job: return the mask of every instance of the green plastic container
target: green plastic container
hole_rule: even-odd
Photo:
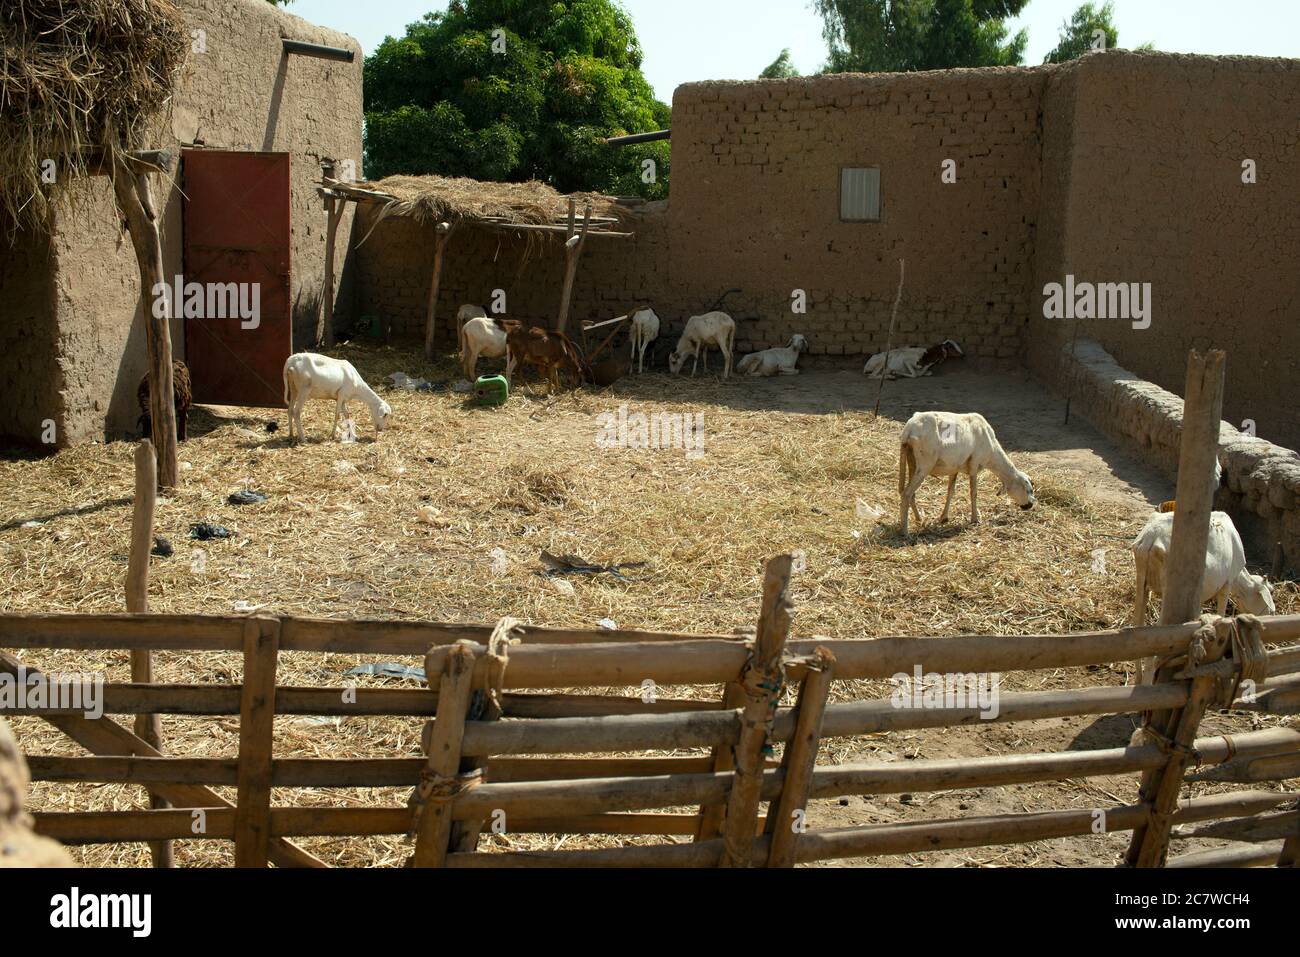
[[[499,374],[492,376],[484,376],[477,379],[475,386],[475,396],[477,404],[484,406],[496,406],[504,404],[508,399],[509,387],[505,378]]]

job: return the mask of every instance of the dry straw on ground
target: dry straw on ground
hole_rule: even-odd
[[[759,606],[762,562],[780,551],[801,549],[808,567],[796,580],[796,635],[859,638],[900,635],[1053,633],[1121,625],[1129,607],[1131,566],[1126,547],[1143,519],[1135,509],[1081,496],[1071,475],[1035,467],[1040,507],[1023,513],[1004,499],[991,476],[982,485],[984,525],[924,526],[914,544],[903,543],[893,529],[899,422],[860,411],[783,412],[783,393],[813,382],[693,380],[657,374],[623,380],[604,393],[517,395],[502,409],[474,409],[460,394],[388,392],[393,424],[376,442],[364,408],[356,407],[358,443],[326,442],[332,411],[324,402],[307,407],[308,445],[288,447],[283,412],[231,409],[193,412],[182,488],[159,503],[157,532],[177,546],[174,558],[152,560],[151,608],[160,612],[228,613],[242,600],[273,614],[491,622],[507,614],[535,623],[591,626],[608,617],[621,627],[723,633],[754,624]],[[49,459],[0,461],[0,603],[5,611],[121,611],[132,485],[132,445],[114,443],[70,448]],[[275,750],[283,757],[418,756],[421,721],[413,719],[322,719],[278,718]],[[631,412],[703,414],[705,455],[693,460],[680,450],[600,449],[598,416],[626,404]],[[238,745],[238,718],[163,718],[167,750],[193,756],[233,755]],[[450,358],[428,366],[415,351],[346,347],[340,350],[375,385],[396,370],[446,383],[460,377]],[[139,788],[37,785],[34,810],[138,807]],[[398,864],[409,854],[410,843],[395,837],[303,841],[332,864]],[[158,681],[198,683],[240,680],[239,655],[158,654]],[[378,657],[284,654],[279,681],[286,685],[339,685],[346,669]],[[607,563],[646,562],[623,583],[609,576],[548,579],[537,574],[542,549]],[[276,791],[277,804],[402,806],[407,790]],[[31,652],[31,661],[49,669],[107,671],[110,680],[126,680],[128,655]],[[1038,689],[1123,680],[1109,668],[1094,676],[1079,669],[1015,676],[1006,686]],[[29,750],[77,754],[77,748],[35,719],[19,719],[14,727]],[[95,864],[142,864],[147,851],[129,845],[79,849],[80,859]],[[228,844],[180,841],[177,858],[184,864],[230,863]],[[903,735],[909,754],[967,739],[962,730]],[[237,532],[227,541],[199,544],[186,539],[190,524],[215,521]],[[562,839],[539,835],[509,835],[487,841],[497,847],[553,847]],[[835,697],[879,697],[888,690],[878,683],[841,682]],[[243,487],[267,493],[269,502],[249,507],[227,505],[227,496]],[[935,481],[921,491],[927,519],[936,519],[943,488]],[[828,743],[831,760],[862,753],[859,740]],[[720,688],[661,689],[664,695],[718,696]],[[563,839],[565,846],[619,844],[612,838]],[[1282,591],[1278,610],[1300,607],[1293,590]],[[870,506],[885,510],[884,526],[864,517]],[[1098,547],[1108,554],[1105,570],[1093,570]],[[858,409],[871,402],[865,379]],[[363,687],[393,682],[362,677]]]
[[[0,8],[0,209],[10,227],[44,227],[58,198],[75,199],[76,193],[64,188],[86,172],[86,151],[151,148],[150,134],[170,99],[190,41],[179,9],[169,0],[6,0]],[[55,186],[42,182],[45,161],[54,161]]]

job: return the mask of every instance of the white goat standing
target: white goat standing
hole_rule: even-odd
[[[800,354],[807,349],[807,340],[802,334],[795,334],[786,347],[772,348],[750,354],[740,359],[736,366],[737,373],[753,376],[798,375],[797,364]]]
[[[358,399],[368,407],[377,433],[385,429],[391,410],[390,405],[370,388],[350,362],[312,353],[297,353],[288,358],[283,369],[284,397],[288,405],[290,440],[294,440],[295,428],[298,441],[306,441],[301,412],[310,399],[333,399],[336,405],[331,437],[336,437],[340,415],[347,416],[347,403]]]
[[[1264,578],[1247,572],[1243,542],[1229,515],[1220,511],[1213,511],[1211,516],[1200,602],[1215,600],[1217,614],[1223,616],[1230,596],[1239,609],[1249,614],[1265,615],[1275,613],[1275,605],[1270,587]],[[1135,607],[1132,625],[1137,628],[1145,624],[1149,594],[1163,595],[1165,590],[1165,562],[1171,545],[1174,513],[1153,513],[1132,545],[1136,573]],[[1146,658],[1139,663],[1139,683],[1148,684],[1154,676],[1155,658]]]
[[[479,358],[502,358],[507,356],[507,334],[495,321],[484,316],[470,318],[460,330],[460,345],[464,373],[471,382],[475,380],[476,365]]]
[[[1036,501],[1032,483],[1028,476],[1016,468],[1000,445],[992,428],[979,413],[922,412],[912,415],[900,435],[899,490],[901,500],[900,533],[907,536],[909,506],[919,523],[921,516],[914,497],[924,481],[929,475],[949,476],[949,484],[940,523],[947,520],[958,474],[966,474],[970,480],[971,522],[976,525],[981,521],[976,498],[979,473],[987,469],[999,477],[1004,491],[1023,509],[1031,509]]]
[[[701,349],[705,351],[705,371],[707,374],[707,347],[715,344],[723,354],[725,360],[723,378],[728,378],[731,370],[736,325],[733,319],[724,312],[714,311],[690,318],[673,352],[669,357],[669,369],[674,374],[680,373],[687,357],[694,357],[692,376],[696,374]]]
[[[630,338],[633,358],[637,360],[638,373],[643,372],[644,359],[645,353],[650,343],[657,339],[660,331],[660,321],[653,309],[647,308],[636,311],[631,318]]]

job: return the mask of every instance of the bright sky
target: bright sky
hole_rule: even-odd
[[[659,98],[669,103],[676,85],[700,79],[752,79],[787,46],[799,71],[812,73],[822,65],[826,53],[819,20],[806,0],[622,0],[633,20],[645,54],[644,69]],[[1129,48],[1150,40],[1159,51],[1300,57],[1300,0],[1114,0],[1120,45]],[[309,20],[357,37],[368,54],[388,35],[403,36],[406,25],[433,9],[446,9],[446,0],[294,0],[286,9]],[[1060,26],[1080,4],[1081,0],[1032,0],[1012,27],[1030,32],[1026,63],[1039,64],[1057,41]]]

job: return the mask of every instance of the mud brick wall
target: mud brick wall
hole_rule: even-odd
[[[1055,73],[1044,99],[1044,167],[1038,277],[1027,359],[1034,373],[1050,382],[1074,323],[1042,319],[1042,285],[1073,273],[1078,281],[1151,282],[1154,305],[1150,329],[1136,330],[1123,320],[1081,321],[1078,333],[1097,340],[1126,368],[1168,390],[1182,393],[1188,350],[1220,347],[1228,353],[1224,416],[1236,424],[1252,419],[1260,436],[1290,447],[1300,447],[1300,418],[1294,385],[1300,378],[1300,168],[1300,61],[1245,57],[1207,57],[1117,52],[1088,56]],[[1257,164],[1258,183],[1242,184],[1242,162],[1249,158]]]
[[[793,332],[808,336],[811,355],[859,356],[884,350],[901,257],[908,261],[895,345],[918,345],[955,337],[978,365],[1015,365],[1023,348],[1027,297],[1032,284],[1040,172],[1040,100],[1047,73],[1038,70],[998,69],[901,75],[843,75],[779,81],[689,84],[677,89],[673,105],[673,167],[670,202],[671,276],[679,294],[701,307],[730,287],[743,289],[732,314],[742,321],[738,339],[742,350],[783,344]],[[880,168],[881,222],[840,222],[840,169],[847,166]],[[808,314],[793,315],[790,304],[795,288],[808,292]],[[948,158],[956,161],[956,184],[941,183],[941,164]]]
[[[1163,470],[1170,478],[1169,498],[1173,498],[1181,439],[1183,401],[1179,396],[1140,378],[1120,365],[1098,342],[1081,338],[1072,352],[1068,344],[1061,353],[1061,384],[1073,397],[1072,407],[1103,432]],[[1225,421],[1221,426],[1219,457],[1226,479],[1214,504],[1232,516],[1246,542],[1249,559],[1256,565],[1270,565],[1275,544],[1281,541],[1289,567],[1300,571],[1300,454],[1241,432]]]
[[[505,291],[507,315],[550,327],[559,308],[564,272],[563,238],[531,238],[465,223],[453,234],[445,253],[437,316],[437,344],[440,349],[454,350],[455,313],[463,303],[488,307],[495,289]],[[582,320],[598,321],[624,314],[640,302],[651,302],[666,322],[678,303],[670,294],[666,203],[653,203],[627,210],[621,231],[634,232],[634,239],[588,237],[575,278],[569,326],[572,332]],[[391,324],[396,339],[423,340],[433,260],[434,226],[395,216],[381,220],[375,229],[376,209],[370,205],[359,216],[356,231],[362,241],[357,251],[357,313]]]

